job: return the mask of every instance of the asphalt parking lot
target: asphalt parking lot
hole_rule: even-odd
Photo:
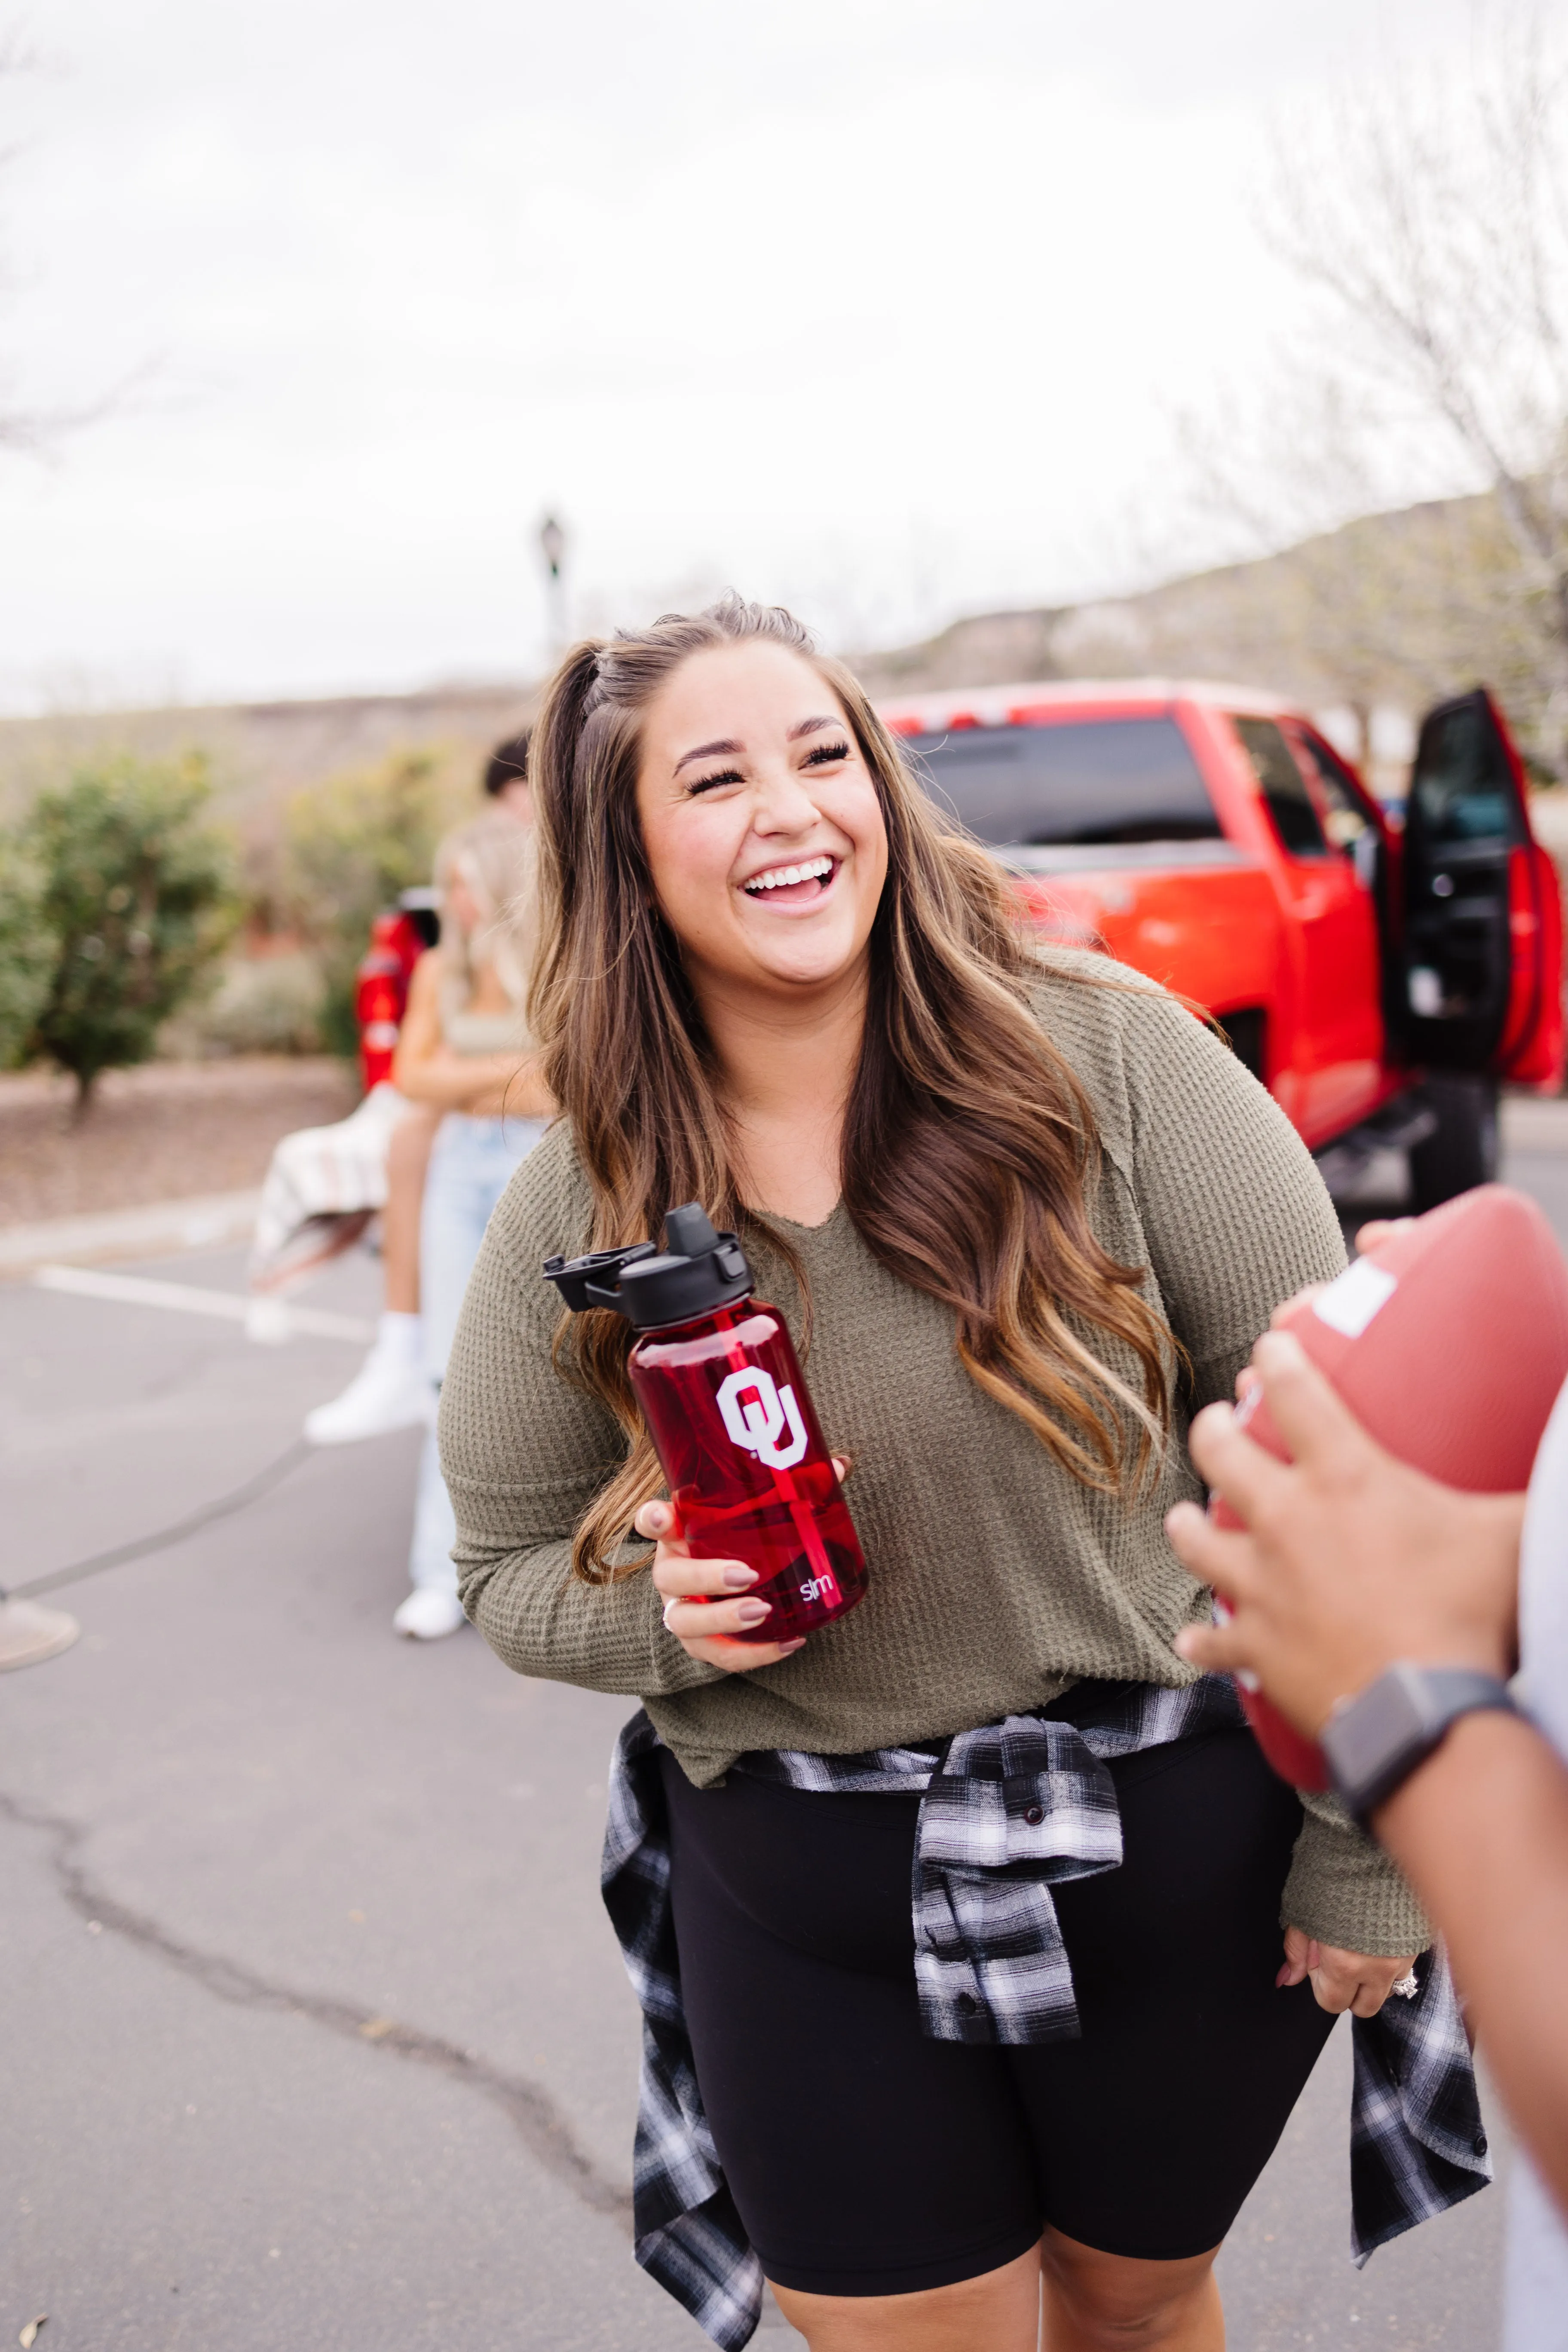
[[[293,2343],[347,2352],[662,2352],[705,2339],[630,2260],[627,2210],[637,2019],[595,1887],[608,1749],[628,1703],[516,1680],[468,1633],[429,1647],[395,1640],[418,1439],[413,1433],[291,1457],[301,1413],[340,1388],[357,1358],[351,1341],[318,1335],[258,1347],[232,1322],[19,1284],[0,1290],[0,1580],[14,1589],[185,1519],[276,1468],[249,1502],[178,1541],[69,1585],[83,1639],[53,1662],[0,1678],[0,1961],[6,2000],[6,2129],[0,2143],[0,2345],[47,2312],[40,2352],[251,2352]],[[1501,2200],[1493,2190],[1352,2271],[1348,2259],[1348,2033],[1339,2031],[1222,2258],[1232,2344],[1246,2352],[1375,2344],[1393,2352],[1487,2352],[1495,2343]],[[1568,1239],[1568,1136],[1553,1118],[1517,1132],[1507,1172],[1540,1196]],[[353,1318],[374,1313],[376,1269],[363,1257],[332,1270],[308,1303]],[[241,1258],[232,1251],[170,1260],[145,1271],[178,1284],[237,1293]],[[771,2311],[763,2343],[799,2341]]]

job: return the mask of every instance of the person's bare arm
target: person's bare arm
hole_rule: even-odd
[[[1193,1505],[1179,1506],[1167,1522],[1173,1543],[1190,1572],[1223,1593],[1234,1613],[1228,1625],[1184,1629],[1176,1646],[1191,1661],[1215,1671],[1249,1670],[1299,1729],[1316,1737],[1339,1700],[1355,1695],[1398,1660],[1508,1674],[1513,1663],[1521,1496],[1476,1496],[1447,1489],[1394,1460],[1370,1439],[1291,1338],[1277,1333],[1259,1341],[1256,1358],[1271,1414],[1294,1459],[1281,1465],[1237,1429],[1230,1408],[1214,1405],[1193,1424],[1193,1458],[1246,1524],[1241,1531],[1218,1528]],[[1376,1814],[1372,1824],[1441,1930],[1505,2101],[1547,2180],[1568,2209],[1568,2011],[1561,1993],[1568,1941],[1568,1773],[1547,1742],[1526,1722],[1496,1714],[1466,1717]]]
[[[436,951],[429,951],[416,962],[410,983],[407,1005],[394,1057],[393,1082],[407,1098],[439,1108],[479,1116],[549,1117],[554,1106],[540,1075],[538,1058],[513,1054],[467,1055],[455,1054],[444,1044],[439,1017],[439,963]]]
[[[459,1055],[444,1047],[405,1076],[403,1064],[395,1062],[395,1084],[412,1098],[445,1110],[458,1111],[479,1117],[546,1118],[554,1105],[541,1077],[537,1061],[509,1055]]]
[[[1540,1733],[1520,1718],[1489,1713],[1461,1718],[1432,1757],[1374,1813],[1373,1825],[1445,1934],[1458,1980],[1505,2104],[1545,2180],[1568,2215],[1568,2009],[1563,1995],[1568,1963],[1568,1771]]]

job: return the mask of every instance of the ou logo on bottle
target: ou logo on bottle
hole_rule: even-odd
[[[753,1454],[767,1466],[783,1471],[798,1464],[807,1450],[807,1438],[792,1385],[778,1387],[767,1370],[759,1368],[731,1371],[718,1390],[717,1400],[727,1433],[738,1447]],[[787,1429],[787,1440],[779,1443]]]

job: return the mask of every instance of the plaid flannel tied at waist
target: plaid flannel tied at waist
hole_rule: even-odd
[[[790,1751],[746,1756],[735,1769],[817,1793],[921,1792],[913,1869],[914,1966],[924,2032],[932,2038],[971,2043],[1033,2044],[1079,2035],[1072,1974],[1050,1887],[1119,1866],[1123,1854],[1118,1802],[1106,1759],[1243,1724],[1230,1681],[1212,1675],[1179,1691],[1145,1685],[1081,1685],[1067,1696],[1072,1722],[1044,1714],[1012,1717],[927,1748],[892,1748],[838,1758]],[[669,1894],[669,1848],[655,1728],[641,1710],[622,1731],[613,1762],[601,1886],[645,2020],[634,2166],[636,2258],[723,2347],[744,2347],[760,2319],[763,2275],[734,2206],[702,2107],[683,2010]],[[1447,1967],[1435,1952],[1418,1961],[1415,1998],[1387,2002],[1373,2020],[1355,2019],[1352,2127],[1352,2257],[1363,2263],[1377,2246],[1474,2192],[1490,2179],[1470,2053]]]

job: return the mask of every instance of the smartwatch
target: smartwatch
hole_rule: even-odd
[[[1518,1713],[1506,1685],[1495,1676],[1470,1668],[1433,1668],[1399,1661],[1353,1697],[1338,1704],[1319,1738],[1337,1791],[1363,1829],[1370,1816],[1437,1747],[1452,1725],[1466,1714],[1485,1709]]]

